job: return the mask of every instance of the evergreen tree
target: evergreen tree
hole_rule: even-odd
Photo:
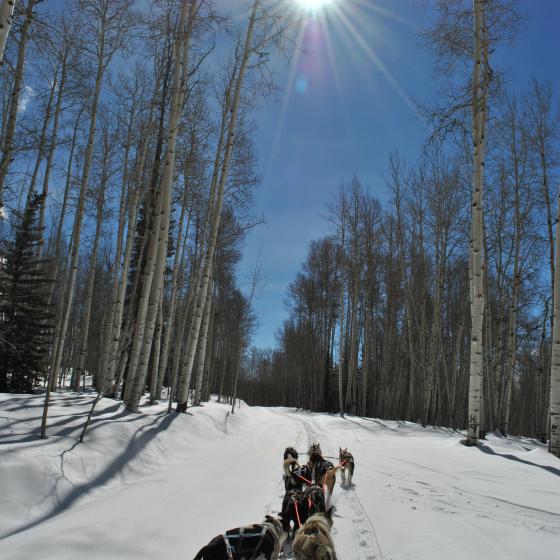
[[[53,331],[52,321],[53,315],[48,308],[48,304],[51,282],[46,273],[46,261],[37,256],[41,238],[36,222],[43,195],[34,195],[30,200],[16,229],[14,241],[6,243],[0,257],[0,391],[17,393],[32,392],[34,386],[46,372],[45,366],[48,348],[52,341]]]

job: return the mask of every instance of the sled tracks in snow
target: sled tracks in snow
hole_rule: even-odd
[[[351,488],[341,488],[341,493],[344,492],[347,499],[343,501],[348,502],[352,511],[352,522],[354,526],[354,532],[353,543],[354,541],[353,553],[356,559],[373,560],[385,560],[375,528],[355,489]]]

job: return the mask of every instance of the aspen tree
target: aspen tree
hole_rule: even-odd
[[[105,207],[105,194],[111,173],[110,166],[110,154],[112,138],[108,129],[108,123],[104,123],[101,168],[101,173],[100,182],[96,194],[96,202],[97,206],[96,219],[96,224],[93,243],[89,261],[89,271],[83,308],[84,308],[82,319],[81,340],[74,377],[73,390],[79,391],[81,376],[85,374],[85,369],[88,346],[88,339],[90,327],[90,320],[93,302],[94,291],[99,247]]]
[[[190,45],[194,23],[200,4],[198,0],[191,0],[189,7],[187,0],[183,0],[179,18],[174,52],[175,62],[168,127],[166,152],[160,185],[160,193],[158,197],[154,228],[157,233],[148,240],[146,264],[145,268],[133,343],[129,360],[129,375],[123,400],[128,409],[137,411],[145,383],[157,312],[163,286],[163,276],[167,255],[168,237],[171,207],[171,192],[174,170],[177,138],[180,118],[186,96],[189,71],[189,59]]]
[[[555,270],[554,276],[553,315],[552,350],[551,370],[550,379],[550,413],[549,427],[550,431],[549,452],[560,459],[560,197],[558,197],[558,208],[556,220]]]
[[[200,405],[202,396],[202,386],[205,368],[207,364],[208,357],[207,352],[208,336],[210,325],[210,319],[212,311],[213,289],[213,278],[211,277],[205,304],[201,330],[201,339],[199,347],[199,353],[196,377],[195,380],[195,389],[193,403],[196,406]]]
[[[58,54],[60,69],[60,78],[57,84],[57,99],[54,111],[52,130],[50,136],[43,180],[41,205],[39,219],[39,231],[42,232],[44,228],[47,202],[50,185],[50,175],[52,170],[58,139],[58,132],[63,100],[66,94],[67,81],[69,66],[69,59],[75,50],[75,44],[73,35],[66,25],[64,25],[62,50]]]
[[[129,25],[128,16],[132,0],[79,0],[78,5],[83,11],[83,16],[92,18],[89,23],[93,26],[95,45],[93,49],[96,66],[96,73],[90,112],[90,122],[86,149],[83,164],[78,199],[72,234],[72,246],[70,258],[70,270],[63,301],[63,312],[59,326],[50,376],[50,381],[46,393],[41,428],[41,439],[46,438],[46,426],[50,396],[50,387],[58,372],[61,364],[76,281],[81,233],[85,203],[93,155],[97,123],[97,117],[103,77],[114,54],[122,47]]]
[[[12,23],[13,13],[16,2],[16,0],[0,0],[0,64],[2,61],[5,47]]]
[[[208,291],[210,277],[218,232],[226,182],[228,178],[229,168],[234,145],[236,127],[242,88],[250,57],[255,51],[266,47],[274,37],[278,37],[281,33],[274,33],[272,37],[266,37],[257,44],[253,44],[253,38],[257,22],[257,11],[261,4],[261,0],[255,0],[252,9],[246,33],[244,45],[237,70],[233,89],[232,94],[226,142],[215,201],[211,215],[209,236],[204,258],[203,270],[200,284],[196,288],[196,292],[193,322],[189,333],[186,354],[186,361],[182,376],[184,381],[178,394],[178,412],[185,412],[188,404],[188,392],[201,325],[204,305]]]
[[[471,257],[471,347],[469,393],[467,445],[476,445],[479,437],[482,399],[483,351],[482,343],[484,308],[484,289],[483,220],[483,181],[486,117],[488,78],[488,51],[485,9],[487,0],[473,0],[474,16],[474,48],[471,107],[472,111],[472,136],[474,152],[471,245],[470,249]]]
[[[10,97],[7,122],[2,145],[2,156],[0,159],[0,212],[3,206],[3,195],[6,179],[14,153],[14,141],[20,97],[23,86],[24,69],[25,63],[27,46],[36,0],[28,0],[24,13],[24,18],[22,27],[19,36],[16,67],[14,73],[14,80]],[[7,0],[3,0],[2,12],[5,12],[4,8]],[[8,30],[10,29],[6,29],[6,37]]]

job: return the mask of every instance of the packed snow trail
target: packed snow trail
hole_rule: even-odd
[[[283,495],[281,464],[284,447],[293,446],[303,453],[313,441],[319,441],[326,456],[337,457],[339,446],[348,447],[356,459],[355,486],[344,490],[338,479],[331,499],[336,508],[333,533],[339,560],[423,560],[556,559],[560,545],[560,462],[533,441],[490,437],[483,450],[466,448],[459,443],[462,434],[447,429],[423,428],[415,424],[302,412],[291,409],[242,406],[231,416],[228,406],[212,402],[189,410],[189,415],[165,415],[165,404],[142,408],[142,414],[130,414],[116,401],[102,400],[84,444],[75,444],[92,395],[70,393],[54,395],[48,441],[37,439],[42,400],[40,396],[0,395],[0,558],[23,560],[39,555],[43,559],[114,559],[192,558],[200,547],[228,528],[263,520],[265,513],[278,513]]]

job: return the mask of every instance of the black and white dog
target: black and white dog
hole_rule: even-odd
[[[298,461],[298,453],[293,447],[288,447],[284,452],[283,470],[284,474],[284,483],[286,492],[293,490],[301,491],[303,488],[303,484],[311,484],[311,472],[308,465],[300,465]]]
[[[331,497],[336,480],[336,472],[341,466],[334,466],[333,463],[325,459],[319,443],[313,443],[309,449],[309,457],[308,466],[310,469],[312,476],[312,481],[319,486],[328,490]]]
[[[352,486],[352,478],[354,473],[355,467],[355,463],[353,455],[349,452],[347,448],[343,449],[339,447],[339,462],[341,466],[341,472],[342,484],[343,486],[347,485],[348,487]]]
[[[283,528],[281,518],[274,517],[267,515],[263,523],[228,530],[223,534],[215,537],[197,553],[194,560],[244,560],[253,559],[278,560],[279,556],[287,537],[287,533]]]
[[[305,486],[302,491],[292,490],[286,492],[282,506],[282,522],[285,531],[290,535],[297,529],[303,525],[311,515],[325,511],[325,496],[322,488],[317,485]]]

